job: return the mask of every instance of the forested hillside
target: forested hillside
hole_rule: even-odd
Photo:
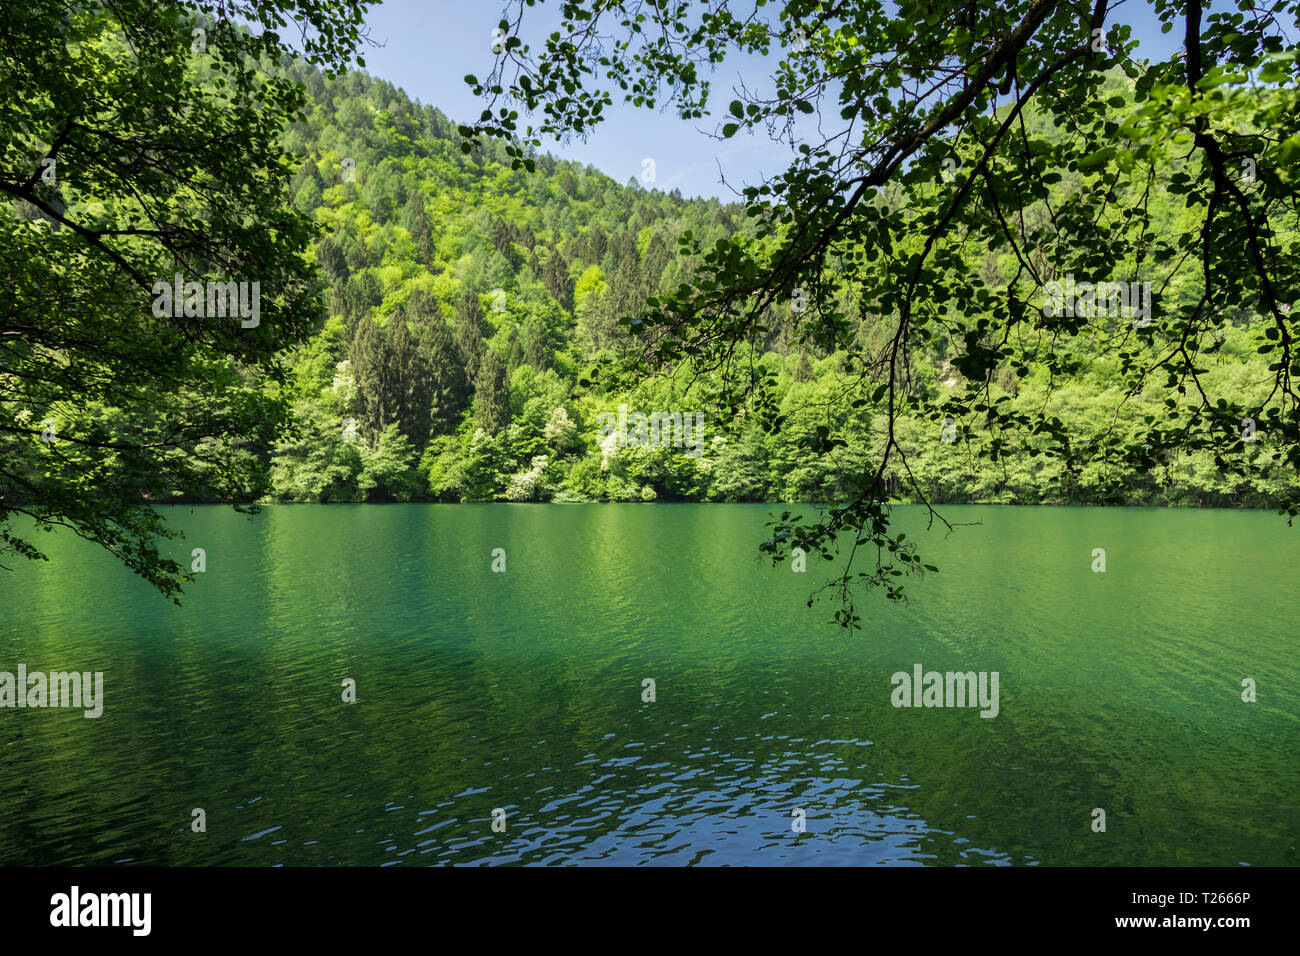
[[[325,283],[328,317],[319,336],[293,359],[298,435],[277,447],[272,463],[275,498],[292,501],[673,501],[834,501],[851,494],[864,478],[884,417],[850,390],[862,374],[845,356],[799,336],[801,301],[775,306],[751,361],[764,367],[784,424],[776,434],[718,412],[717,381],[662,377],[629,394],[579,385],[590,365],[635,343],[620,318],[639,314],[647,297],[689,281],[689,261],[679,251],[683,236],[707,248],[744,226],[743,206],[680,197],[634,180],[622,186],[594,169],[538,155],[535,172],[512,171],[503,145],[463,153],[455,122],[384,82],[354,72],[333,81],[303,66],[294,72],[311,96],[310,116],[286,132],[286,147],[303,161],[293,181],[293,202],[326,230],[313,251]],[[1049,408],[1078,440],[1077,466],[1039,455],[1036,447],[1009,448],[997,466],[979,458],[967,442],[982,441],[960,423],[902,419],[897,426],[913,474],[932,502],[1123,502],[1270,506],[1298,481],[1281,467],[1248,485],[1225,480],[1208,451],[1153,458],[1152,470],[1136,474],[1106,463],[1105,447],[1132,443],[1156,408],[1114,386],[1120,342],[1132,348],[1126,319],[1116,318],[1113,341],[1093,341],[1073,357],[1071,377],[1050,382],[1046,372],[998,375],[989,402],[1008,401],[1016,408]],[[1255,354],[1265,331],[1244,308],[1203,363],[1208,379],[1246,395],[1268,383],[1267,360]],[[935,395],[962,384],[963,345],[935,340],[929,355],[911,357],[906,388]],[[870,354],[891,334],[891,321],[857,305],[852,289],[839,289],[839,307],[856,325],[856,346]],[[989,283],[1016,270],[1010,251],[971,249],[969,255]],[[1271,454],[1263,422],[1242,431],[1261,457]],[[1181,294],[1152,274],[1157,309]],[[1153,200],[1153,228],[1179,212],[1166,201]],[[1063,171],[1062,196],[1076,186]],[[1047,137],[1068,132],[1034,128]]]

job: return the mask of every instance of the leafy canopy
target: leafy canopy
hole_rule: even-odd
[[[295,52],[328,70],[341,69],[360,41],[366,3],[242,0],[73,2],[34,0],[0,32],[0,253],[5,282],[0,305],[0,550],[41,559],[41,549],[12,522],[16,515],[34,519],[38,531],[64,526],[104,546],[166,595],[174,595],[188,576],[177,562],[158,553],[157,538],[174,536],[150,504],[151,489],[166,488],[179,497],[253,501],[268,487],[264,449],[289,425],[282,350],[308,336],[322,315],[305,252],[315,232],[310,222],[287,206],[285,192],[291,169],[277,137],[304,106],[303,89],[275,67]],[[260,314],[255,321],[179,308],[155,316],[155,282],[171,284],[178,273],[185,282],[235,281],[260,284]],[[276,32],[288,25],[298,34],[293,46]]]

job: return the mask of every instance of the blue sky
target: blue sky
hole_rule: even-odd
[[[790,149],[758,136],[740,135],[723,143],[709,137],[716,125],[709,120],[683,121],[672,114],[634,108],[617,101],[586,142],[574,138],[569,144],[544,144],[545,152],[594,166],[621,183],[641,176],[645,159],[654,160],[654,189],[679,189],[685,195],[735,199],[741,187],[787,167]],[[389,0],[371,9],[368,19],[372,40],[384,46],[365,49],[366,71],[402,87],[412,97],[437,108],[460,123],[478,118],[483,106],[462,79],[467,73],[483,78],[493,69],[492,34],[503,8],[493,0]],[[1147,3],[1126,0],[1113,16],[1132,25],[1140,44],[1139,56],[1163,59],[1179,44],[1179,36],[1162,35]],[[757,58],[723,64],[712,76],[711,110],[724,113],[741,72],[752,87],[770,73]],[[525,11],[526,33],[530,16],[537,22],[550,22],[556,2]]]

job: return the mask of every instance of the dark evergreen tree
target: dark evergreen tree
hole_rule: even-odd
[[[486,325],[483,310],[477,294],[472,289],[464,288],[457,302],[454,317],[454,338],[456,349],[468,380],[473,381],[477,379],[480,364],[485,347],[485,340],[490,331]]]
[[[500,350],[505,363],[507,377],[513,375],[514,371],[526,362],[525,346],[517,328],[510,328],[506,331],[504,343]]]
[[[407,208],[407,218],[406,227],[419,251],[421,264],[432,269],[435,257],[435,251],[421,190],[417,189],[412,192]]]
[[[406,306],[415,332],[420,372],[424,377],[423,401],[428,411],[428,434],[446,434],[454,431],[461,414],[469,402],[469,385],[451,328],[443,318],[436,302],[419,293]]]
[[[431,377],[423,361],[423,356],[409,330],[405,314],[399,312],[391,316],[386,326],[384,365],[385,375],[383,386],[388,393],[386,404],[395,410],[393,420],[417,448],[427,440],[430,421]]]
[[[372,310],[382,302],[382,289],[373,274],[367,270],[355,273],[348,280],[343,296],[343,311],[346,327],[350,335],[354,334],[361,320],[371,314]]]
[[[551,352],[550,337],[544,321],[540,316],[533,315],[527,318],[521,328],[519,338],[522,351],[522,360],[539,371],[545,371],[551,364]]]
[[[325,236],[317,243],[315,255],[325,280],[332,285],[338,285],[346,282],[350,273],[344,252],[339,243],[334,236]]]
[[[541,270],[542,282],[561,306],[570,311],[573,307],[574,282],[569,274],[570,261],[559,248],[552,246]]]
[[[510,423],[510,393],[505,358],[496,349],[488,349],[483,357],[474,385],[474,411],[476,423],[490,434],[494,434]]]
[[[349,359],[357,390],[356,407],[361,421],[369,433],[376,434],[389,422],[394,420],[394,409],[386,403],[388,396],[384,389],[386,350],[386,331],[371,319],[369,315],[365,315],[358,322],[349,352]]]
[[[391,316],[385,326],[380,326],[367,316],[359,325],[349,355],[357,389],[357,402],[361,420],[373,441],[386,425],[393,423],[418,447],[427,440],[429,430],[432,380],[422,355],[408,329],[405,315],[400,312]]]

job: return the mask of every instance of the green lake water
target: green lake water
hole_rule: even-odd
[[[799,864],[1292,865],[1300,838],[1300,690],[1297,637],[1300,532],[1271,512],[969,507],[943,509],[959,531],[926,533],[920,508],[896,513],[941,573],[908,583],[911,602],[900,607],[874,595],[859,604],[864,630],[850,634],[829,623],[832,604],[805,605],[826,572],[817,558],[803,575],[761,563],[756,550],[770,506],[728,505],[271,506],[252,520],[221,507],[166,510],[187,537],[172,553],[203,547],[207,566],[177,609],[98,549],[65,534],[40,536],[53,561],[10,560],[0,579],[0,671],[103,671],[103,716],[87,720],[80,709],[0,709],[0,865],[422,865],[456,863]],[[999,673],[999,710],[893,707],[892,674],[924,670]],[[1093,572],[1093,548],[1106,549],[1106,573]],[[191,831],[193,809],[205,810],[207,832]],[[1093,832],[1094,808],[1106,811],[1106,832]],[[356,680],[356,703],[342,701],[346,678]],[[505,550],[506,572],[491,571],[496,548]],[[1255,681],[1257,701],[1242,701],[1245,678]],[[494,809],[505,810],[505,832],[492,829]],[[655,701],[642,700],[645,679],[655,681]]]

